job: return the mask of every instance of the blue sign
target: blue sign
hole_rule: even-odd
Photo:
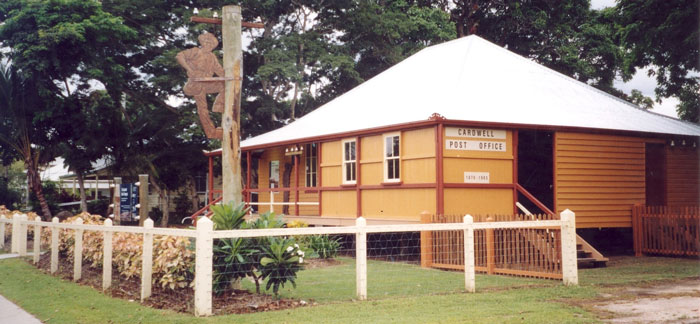
[[[121,220],[124,221],[133,220],[138,214],[138,209],[136,206],[139,202],[139,188],[134,184],[129,183],[127,184],[121,184],[120,191],[120,212]]]

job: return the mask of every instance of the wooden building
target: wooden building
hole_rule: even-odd
[[[317,225],[352,225],[355,217],[364,216],[370,224],[418,222],[422,211],[445,215],[518,213],[517,201],[533,212],[560,212],[567,208],[576,212],[578,228],[631,227],[632,206],[639,204],[660,205],[698,205],[699,161],[698,148],[700,126],[644,110],[515,54],[476,36],[470,36],[425,49],[325,105],[284,127],[242,142],[245,199],[262,211],[272,210]]]

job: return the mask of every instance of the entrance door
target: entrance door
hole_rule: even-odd
[[[665,148],[664,144],[651,143],[647,143],[645,156],[646,164],[646,206],[662,206],[666,204],[665,198],[666,186],[665,157]]]

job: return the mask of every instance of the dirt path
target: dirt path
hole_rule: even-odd
[[[602,320],[609,323],[700,323],[700,278],[689,280],[677,281],[645,287],[629,287],[612,290],[608,293],[601,295],[601,299],[595,300],[589,308],[600,316]]]

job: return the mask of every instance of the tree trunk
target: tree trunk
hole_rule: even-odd
[[[188,180],[188,185],[190,193],[190,200],[192,204],[192,211],[193,213],[201,208],[199,207],[200,201],[199,197],[197,193],[195,179],[191,176],[189,182]]]
[[[284,166],[283,178],[282,183],[283,181],[282,187],[285,188],[289,188],[290,186],[290,181],[293,164],[287,163],[285,163]],[[283,192],[283,202],[287,203],[290,199],[290,190],[289,192],[288,190]],[[285,215],[289,215],[289,205],[283,205],[283,212],[281,212]]]
[[[82,173],[83,172],[76,172],[77,179],[78,179],[80,195],[80,204],[81,212],[88,212],[86,195],[84,183],[84,177]]]
[[[38,166],[37,162],[30,158],[26,158],[25,161],[25,166],[27,170],[28,185],[35,194],[39,202],[42,212],[42,219],[45,221],[51,221],[52,215],[47,202],[43,194],[41,181],[40,176],[38,170]]]
[[[169,218],[169,203],[170,197],[169,192],[167,189],[163,189],[160,193],[163,216],[162,215],[161,225],[162,227],[166,227],[168,226]]]

